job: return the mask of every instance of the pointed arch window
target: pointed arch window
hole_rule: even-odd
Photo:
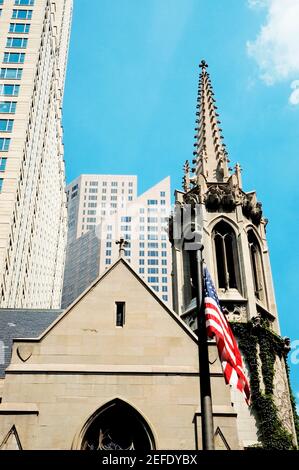
[[[91,417],[86,424],[83,430],[83,438],[81,444],[81,450],[99,450],[103,451],[130,450],[140,450],[145,451],[154,450],[156,447],[153,434],[148,424],[138,411],[131,406],[120,399],[115,399],[106,404]]]
[[[252,272],[254,284],[255,295],[258,300],[263,301],[265,297],[264,277],[263,274],[262,259],[260,246],[256,236],[253,230],[248,230],[248,241],[250,253]]]
[[[240,287],[239,263],[238,258],[237,246],[235,233],[231,226],[223,221],[221,221],[213,228],[213,237],[215,253],[218,287],[225,290],[234,289],[239,289]]]

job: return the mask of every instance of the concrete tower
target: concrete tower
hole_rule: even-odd
[[[61,114],[72,13],[72,0],[6,0],[1,4],[0,29],[0,48],[1,58],[0,81],[0,307],[5,308],[59,308],[61,300],[66,238],[66,218],[65,175],[63,155]]]
[[[264,420],[257,405],[259,397],[263,400],[271,396],[275,416],[282,425],[281,431],[286,430],[295,442],[295,432],[285,360],[289,343],[278,336],[280,332],[272,278],[266,234],[267,220],[262,213],[262,205],[258,200],[255,191],[245,192],[242,185],[240,164],[236,165],[233,172],[228,167],[229,160],[223,138],[212,86],[205,61],[202,61],[198,92],[193,166],[191,175],[189,161],[184,165],[183,191],[175,191],[176,208],[171,223],[171,239],[173,250],[173,289],[174,309],[192,328],[196,328],[196,306],[195,291],[197,270],[195,251],[191,249],[195,230],[204,245],[204,258],[216,286],[223,310],[239,335],[240,345],[245,350],[246,337],[251,338],[256,347],[252,353],[256,359],[255,364],[251,363],[250,358],[245,357],[249,375],[255,371],[260,383],[250,377],[254,400],[250,414],[240,401],[238,396],[231,396],[238,414],[239,437],[245,447],[259,440],[265,446],[265,441],[260,423]],[[265,372],[269,366],[268,359],[273,367],[273,373],[269,380],[270,386],[267,390]],[[273,354],[270,359],[262,348],[265,338],[269,341],[269,349]],[[280,349],[275,349],[276,341],[280,342]],[[258,363],[258,371],[254,368]]]

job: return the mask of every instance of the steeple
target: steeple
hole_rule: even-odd
[[[203,174],[208,182],[225,182],[229,179],[228,159],[228,155],[223,142],[222,130],[220,126],[219,116],[215,102],[213,89],[211,83],[210,77],[207,71],[208,65],[203,59],[200,65],[201,71],[199,78],[196,119],[196,133],[195,137],[196,141],[194,145],[195,149],[193,153],[194,157],[193,162],[195,166],[192,171],[198,176]]]

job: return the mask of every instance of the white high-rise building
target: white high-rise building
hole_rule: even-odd
[[[166,229],[170,208],[170,178],[167,177],[137,198],[137,177],[124,175],[81,175],[67,187],[69,229],[62,306],[67,307],[95,280],[98,275],[105,271],[119,256],[119,246],[115,243],[122,238],[126,241],[124,257],[144,279],[161,297],[166,302],[170,304],[172,300],[171,283],[171,249]]]
[[[72,14],[72,0],[1,0],[0,5],[0,143],[0,307],[5,308],[60,308],[61,299],[67,226],[66,221],[65,175],[63,154],[61,114]]]

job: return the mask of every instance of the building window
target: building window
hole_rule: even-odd
[[[16,109],[16,102],[6,101],[2,101],[4,102],[0,102],[0,113],[4,113],[11,114],[15,113]]]
[[[123,216],[125,217],[121,217],[121,222],[128,223],[130,223],[132,218],[127,216]]]
[[[162,277],[162,283],[167,283],[168,279],[167,281],[167,277]]]
[[[168,295],[162,295],[162,299],[165,301],[168,301]]]
[[[112,242],[107,242],[106,244],[106,248],[111,248],[112,246]]]
[[[139,272],[140,274],[144,274],[145,273],[145,269],[143,268],[139,268]]]
[[[157,205],[158,203],[158,201],[156,200],[147,200],[147,205]]]
[[[168,292],[168,287],[166,286],[162,286],[162,292]]]
[[[3,132],[12,132],[13,128],[13,125],[14,121],[9,119],[0,119],[0,131]]]
[[[0,138],[0,151],[9,151],[10,141],[12,139],[6,138]]]
[[[116,302],[116,326],[119,327],[123,327],[125,323],[125,302]]]
[[[167,265],[167,260],[166,259],[162,259],[162,265],[165,265],[163,266]]]
[[[0,178],[0,194],[2,192],[3,184],[3,178]]]
[[[19,38],[13,37],[15,38],[9,37],[7,40],[6,47],[9,48],[26,48],[28,43],[28,39],[26,38]]]
[[[25,59],[25,53],[19,53],[5,52],[4,55],[4,63],[24,63]]]
[[[3,96],[18,96],[19,94],[20,85],[13,85],[7,84],[3,84],[1,85],[0,86],[0,95]]]
[[[4,172],[6,168],[7,160],[7,158],[0,157],[0,172]]]
[[[166,257],[167,256],[167,252],[166,251],[162,251],[161,254],[162,257]]]
[[[13,11],[12,18],[15,19],[21,19],[28,20],[32,19],[32,10],[26,10],[14,9]]]
[[[0,71],[0,78],[3,79],[18,79],[18,80],[22,78],[23,69],[17,68],[1,68]]]
[[[158,243],[153,242],[149,242],[148,244],[148,248],[156,248],[156,250],[159,246]]]
[[[159,263],[160,262],[156,259],[148,259],[148,265],[156,265],[156,267]]]
[[[255,295],[258,300],[263,301],[264,299],[264,291],[265,293],[264,284],[264,280],[262,260],[261,251],[259,243],[255,234],[253,230],[249,230],[248,235],[248,241],[250,253],[251,263],[253,278],[254,283]]]
[[[106,265],[111,265],[112,264],[112,260],[110,259],[106,259],[105,262]]]
[[[9,32],[12,33],[29,33],[30,31],[30,24],[18,23],[10,23]]]
[[[108,256],[108,257],[112,255],[112,254],[111,250],[106,250],[106,256]]]
[[[154,291],[159,292],[159,287],[160,286],[155,285],[151,286]]]
[[[159,252],[157,251],[148,251],[148,256],[151,257],[157,257],[159,256]]]
[[[161,200],[160,203],[162,205],[166,205],[166,200]]]
[[[113,187],[117,187],[118,186],[118,182],[111,182],[111,186]]]
[[[35,0],[15,0],[15,6],[34,6]]]
[[[145,247],[145,243],[143,242],[141,243],[139,243],[139,248],[142,249]]]
[[[237,289],[238,287],[239,272],[237,251],[236,238],[235,234],[231,226],[221,220],[215,227],[213,231],[213,235],[215,252],[218,284],[218,287],[225,290],[232,289]]]
[[[139,255],[140,257],[144,257],[145,256],[145,252],[143,251],[139,251]]]
[[[166,194],[165,191],[161,191],[160,193],[160,197],[165,197]]]
[[[159,272],[158,268],[148,268],[148,274],[158,274],[158,270]]]
[[[148,240],[158,240],[158,235],[150,234],[148,236]]]
[[[145,260],[143,259],[139,259],[139,265],[144,265],[145,264]]]

